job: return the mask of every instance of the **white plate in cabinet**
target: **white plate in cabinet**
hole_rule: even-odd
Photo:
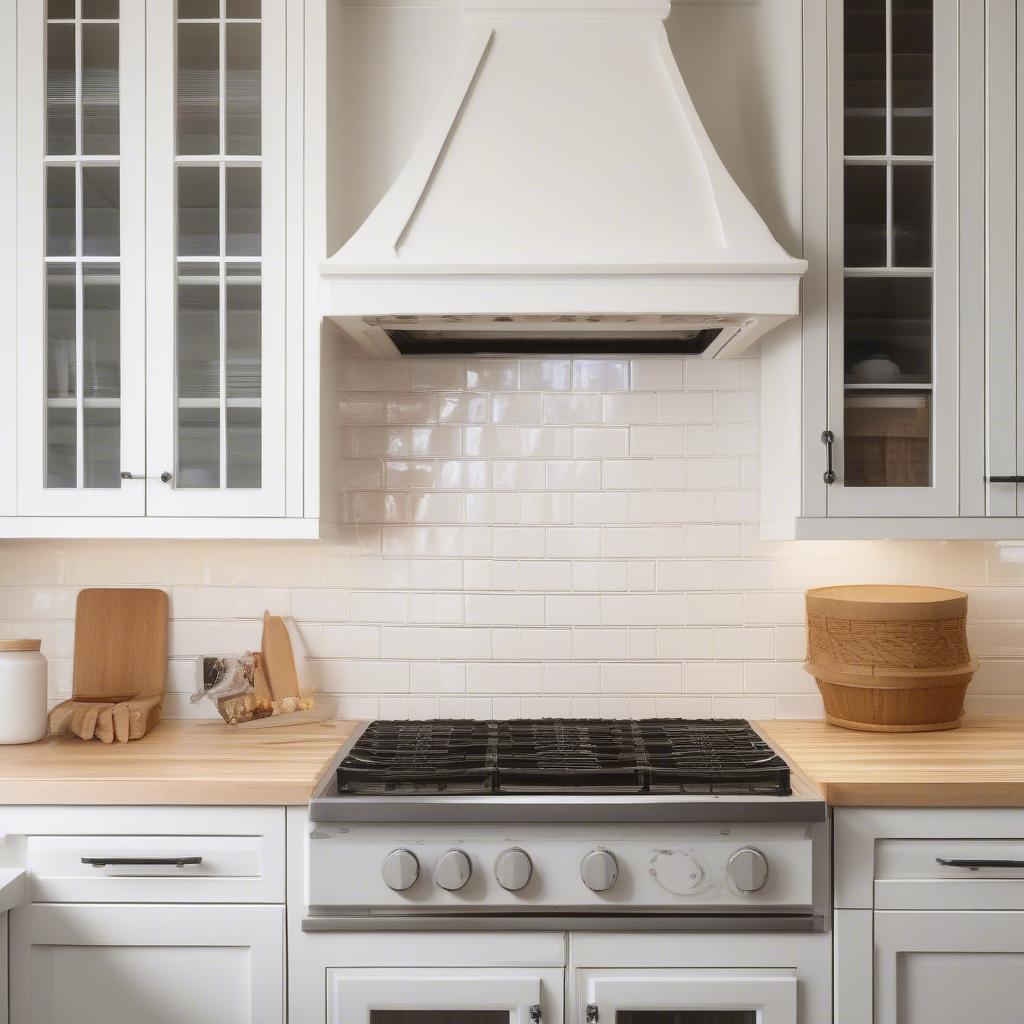
[[[30,872],[30,899],[34,902],[266,902],[284,902],[284,866],[280,854],[264,836],[27,836],[25,864]]]
[[[31,905],[10,913],[10,1024],[115,1024],[158,1021],[162,1024],[282,1024],[284,1017],[285,969],[283,907],[172,906],[162,905],[108,906]]]

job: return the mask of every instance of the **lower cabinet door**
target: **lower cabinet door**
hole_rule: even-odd
[[[203,905],[59,905],[35,904],[10,912],[10,1023],[19,1024],[280,1024],[284,1021],[285,935],[284,907],[275,906]]]
[[[1024,1013],[1024,912],[928,911],[879,911],[874,914],[874,1024],[991,1024],[1021,1020]]]
[[[577,972],[577,997],[582,1010],[579,1020],[599,1024],[797,1024],[797,978],[795,969],[756,969],[590,970],[582,969]]]
[[[422,968],[393,969],[328,969],[327,1024],[562,1024],[563,973],[562,969],[500,969],[478,968],[454,969]]]

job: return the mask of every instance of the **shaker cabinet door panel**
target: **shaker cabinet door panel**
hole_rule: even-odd
[[[122,471],[144,475],[145,329],[145,5],[124,0],[99,10],[79,5],[63,9],[34,0],[20,0],[18,7],[18,176],[17,358],[18,515],[133,516],[145,513],[144,483],[120,478]]]
[[[115,1022],[158,1021],[162,1024],[282,1024],[284,1017],[284,907],[138,905],[129,907],[110,905],[32,905],[11,913],[11,1024],[111,1024]]]
[[[927,912],[880,912],[874,914],[874,977],[875,1024],[962,1024],[966,1021],[990,1022],[1019,1020],[1024,1000],[1024,913],[957,911]]]
[[[200,19],[172,0],[149,0],[148,11],[149,52],[147,105],[148,247],[147,393],[148,514],[159,516],[283,516],[285,512],[285,182],[286,41],[284,0],[264,0],[241,8],[216,0]]]

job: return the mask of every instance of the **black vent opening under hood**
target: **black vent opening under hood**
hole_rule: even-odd
[[[432,356],[601,355],[698,355],[704,353],[721,333],[721,328],[659,332],[627,331],[590,332],[583,334],[505,330],[472,332],[435,330],[397,329],[384,329],[400,355]]]

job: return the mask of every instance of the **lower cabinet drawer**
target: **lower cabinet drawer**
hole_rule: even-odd
[[[25,835],[15,837],[8,833],[7,843],[23,846],[17,855],[27,870],[27,897],[33,903],[283,903],[285,899],[285,835],[283,810],[271,809],[221,809],[222,814],[169,813],[159,809],[96,809],[92,818],[78,814],[26,821]],[[57,821],[66,828],[59,834],[46,826]]]
[[[882,910],[1024,910],[1024,839],[962,839],[882,840],[877,843],[875,874],[875,908]]]

